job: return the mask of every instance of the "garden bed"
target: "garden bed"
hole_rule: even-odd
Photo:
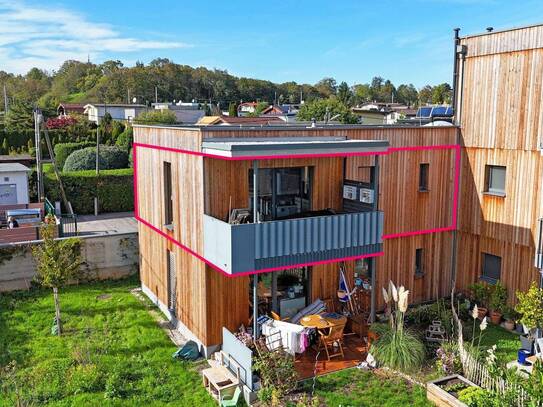
[[[458,393],[463,389],[474,386],[477,387],[475,384],[462,376],[458,375],[452,375],[434,380],[427,383],[427,398],[438,406],[443,407],[449,406],[452,407],[468,407],[458,399]]]

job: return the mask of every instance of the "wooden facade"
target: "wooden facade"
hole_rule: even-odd
[[[246,161],[228,161],[141,147],[136,147],[138,203],[138,213],[141,218],[196,253],[202,253],[202,214],[224,219],[230,207],[246,207],[249,199],[248,174],[251,163]],[[222,326],[234,331],[242,324],[247,325],[250,311],[249,276],[227,277],[207,265],[192,254],[172,243],[145,224],[139,223],[142,283],[163,305],[168,303],[167,249],[175,253],[177,306],[175,312],[178,319],[203,345],[210,346],[220,344]],[[379,209],[385,212],[385,234],[407,232],[451,226],[454,177],[454,150],[441,150],[397,151],[380,157],[380,178]],[[453,127],[354,127],[260,129],[230,128],[178,128],[135,126],[135,142],[198,152],[203,139],[216,137],[346,136],[351,139],[388,140],[392,148],[449,145],[455,144],[457,130]],[[384,255],[377,258],[377,293],[378,307],[382,306],[379,289],[391,280],[406,286],[413,294],[413,301],[420,302],[437,298],[450,293],[452,232],[440,232],[384,240]],[[311,199],[312,209],[341,208],[343,178],[363,181],[367,174],[364,168],[374,166],[375,156],[351,158],[327,158],[266,160],[259,163],[260,168],[299,166],[313,166],[315,181]],[[338,264],[312,266],[310,298],[335,298],[338,285]],[[172,163],[174,222],[173,232],[164,227],[162,168],[164,160]],[[429,163],[429,191],[418,192],[418,172],[420,163]],[[415,249],[424,249],[422,276],[415,276]],[[355,262],[348,262],[347,268],[352,271]]]
[[[540,153],[543,131],[543,25],[535,26],[464,37],[459,41],[465,50],[465,56],[459,55],[457,60],[459,65],[457,117],[460,121],[463,149],[460,193],[458,251],[457,288],[464,289],[480,278],[482,267],[482,254],[486,253],[501,257],[501,281],[508,287],[510,300],[515,301],[515,290],[526,290],[532,281],[539,281],[539,272],[534,266],[534,260],[538,218],[542,216],[542,200],[543,160]],[[485,193],[487,179],[486,165],[497,165],[506,167],[505,196],[498,196]]]

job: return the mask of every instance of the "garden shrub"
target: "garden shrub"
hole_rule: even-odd
[[[383,297],[387,306],[388,325],[379,328],[377,332],[379,336],[377,340],[371,344],[370,351],[373,357],[381,364],[393,369],[407,372],[412,371],[421,366],[425,356],[425,347],[423,342],[412,332],[405,327],[405,314],[408,308],[408,300],[409,292],[401,285],[398,289],[390,280],[388,290],[383,287]],[[372,326],[372,330],[377,328]]]
[[[94,213],[94,197],[98,196],[100,212],[125,212],[134,210],[133,198],[133,173],[132,169],[103,170],[98,177],[94,171],[83,171],[62,173],[61,178],[66,192],[67,198],[71,203],[75,213],[80,214],[89,214]],[[58,182],[53,174],[46,174],[44,178],[46,194],[51,201],[61,201],[61,196]]]
[[[132,127],[127,127],[117,138],[115,144],[119,147],[123,148],[127,150],[131,148],[133,141],[133,131]]]
[[[75,151],[68,156],[64,165],[63,172],[91,170],[96,168],[96,147],[88,147],[83,149]],[[101,170],[127,168],[128,166],[128,153],[127,151],[115,146],[100,146],[99,153],[99,158],[100,168]]]
[[[412,332],[404,328],[401,334],[388,326],[379,333],[379,337],[371,346],[371,354],[377,361],[386,366],[393,369],[405,372],[413,371],[422,365],[424,360],[426,351],[423,342]]]
[[[81,142],[77,143],[73,142],[67,143],[59,143],[54,146],[54,151],[57,167],[62,170],[67,159],[70,154],[76,151],[87,147],[91,147],[97,145],[94,143],[89,141],[87,142]]]

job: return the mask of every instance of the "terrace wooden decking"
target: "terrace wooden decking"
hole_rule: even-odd
[[[366,342],[355,335],[348,335],[344,337],[344,358],[338,357],[333,358],[329,361],[327,360],[326,353],[323,351],[319,354],[317,366],[317,376],[356,366],[366,358],[367,350]],[[303,354],[296,359],[295,364],[295,368],[298,373],[301,380],[313,377],[315,365],[315,360],[317,353],[316,349],[310,348]]]

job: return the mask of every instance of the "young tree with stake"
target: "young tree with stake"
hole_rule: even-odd
[[[52,288],[53,292],[55,307],[55,319],[58,336],[62,334],[62,328],[58,290],[66,284],[69,280],[74,278],[78,275],[81,263],[80,246],[80,240],[75,238],[64,239],[56,240],[54,234],[56,226],[54,221],[46,217],[46,221],[41,228],[41,235],[44,243],[34,246],[32,252],[37,264],[37,281],[44,287]]]

